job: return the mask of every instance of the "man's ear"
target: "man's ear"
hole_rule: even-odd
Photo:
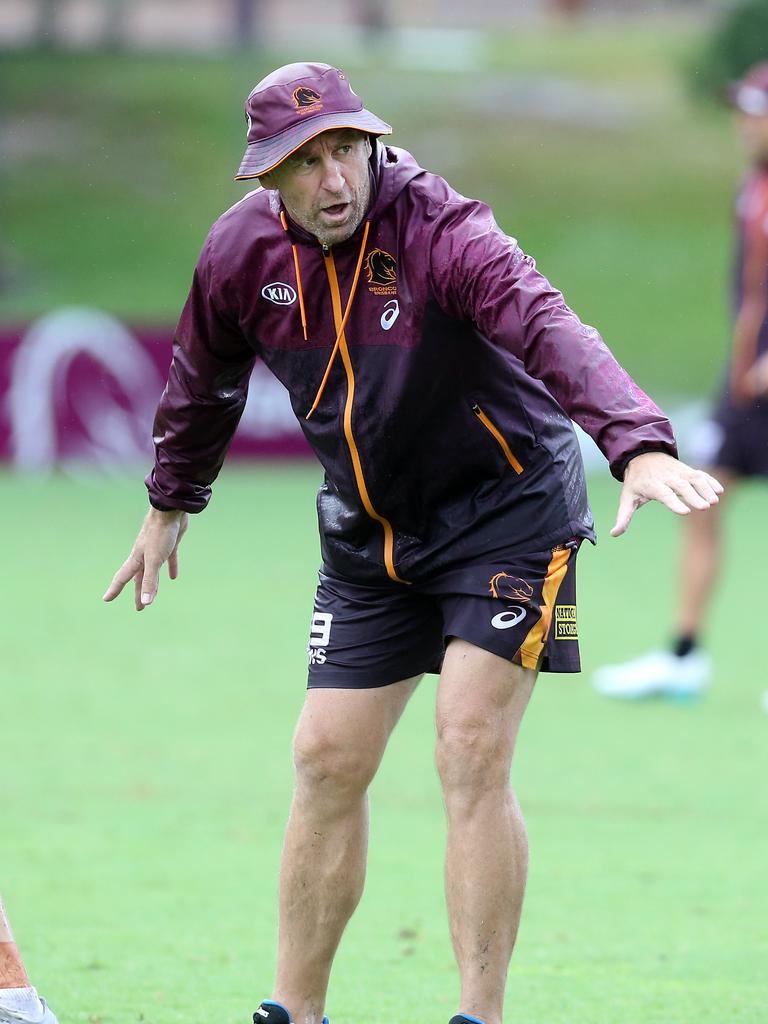
[[[258,177],[259,185],[266,189],[273,189],[277,188],[273,172],[268,173]]]

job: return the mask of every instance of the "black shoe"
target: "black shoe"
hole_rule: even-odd
[[[253,1020],[254,1024],[292,1024],[288,1010],[281,1004],[271,1000],[267,1000],[262,1002],[259,1008],[253,1015]],[[323,1024],[329,1024],[327,1017],[323,1017]]]
[[[462,1014],[458,1014],[451,1018],[449,1024],[486,1024],[478,1018]]]
[[[253,1020],[254,1024],[291,1024],[290,1014],[286,1008],[279,1003],[268,1000],[262,1002],[260,1006],[253,1015]]]

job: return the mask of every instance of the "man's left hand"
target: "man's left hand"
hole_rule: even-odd
[[[611,536],[618,537],[626,531],[636,510],[651,500],[660,501],[676,514],[685,515],[694,510],[704,510],[717,503],[724,488],[718,480],[701,470],[696,470],[671,456],[660,452],[652,452],[639,455],[630,460],[625,470],[616,523],[611,531]]]

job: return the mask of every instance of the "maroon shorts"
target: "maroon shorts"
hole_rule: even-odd
[[[309,687],[370,688],[386,685],[426,672],[439,673],[448,641],[455,636],[527,668],[553,672],[579,672],[580,666],[576,612],[575,562],[580,541],[576,540],[557,547],[449,570],[424,583],[362,585],[334,576],[324,569],[320,571],[308,647]]]
[[[695,464],[709,468],[729,470],[738,476],[751,477],[768,477],[768,399],[761,399],[742,406],[735,406],[725,393],[721,398],[711,417],[698,426],[690,441],[691,457]]]

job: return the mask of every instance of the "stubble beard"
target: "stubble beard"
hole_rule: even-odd
[[[345,223],[335,227],[331,227],[319,221],[319,212],[316,216],[314,225],[310,229],[321,246],[337,246],[351,238],[365,215],[368,204],[368,196],[353,195],[349,202],[350,208],[349,216]]]
[[[363,220],[370,196],[370,186],[367,181],[364,188],[353,194],[350,200],[351,210],[348,220],[343,224],[336,227],[328,226],[320,222],[320,216],[319,212],[315,215],[311,224],[301,224],[306,229],[316,236],[321,246],[328,247],[340,244],[348,240],[357,230]]]

